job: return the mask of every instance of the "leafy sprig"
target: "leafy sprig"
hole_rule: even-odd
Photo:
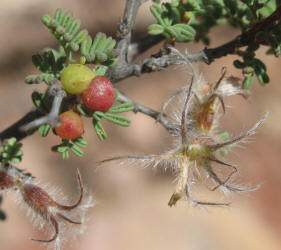
[[[174,41],[181,42],[188,42],[193,40],[195,35],[195,30],[191,26],[186,23],[178,23],[184,21],[179,10],[171,4],[166,3],[161,6],[157,5],[152,5],[150,9],[152,13],[156,19],[158,23],[157,24],[153,24],[149,26],[149,33],[153,35],[157,35],[161,34],[167,38],[172,38],[176,40]]]
[[[254,80],[254,76],[255,74],[259,82],[262,86],[268,83],[269,83],[269,77],[266,72],[266,66],[260,59],[256,58],[254,50],[255,48],[251,50],[249,47],[246,51],[237,51],[237,54],[241,56],[243,60],[243,61],[239,60],[235,60],[234,63],[235,67],[242,69],[243,69],[243,73],[245,77],[243,81],[243,88],[245,89],[250,89],[252,85]]]
[[[114,49],[116,42],[111,37],[107,38],[105,34],[99,32],[93,40],[88,34],[88,31],[85,29],[79,31],[81,23],[79,19],[74,19],[71,12],[63,13],[61,9],[58,9],[55,13],[54,18],[49,15],[45,15],[42,19],[43,24],[50,29],[52,33],[58,40],[65,51],[66,56],[68,61],[72,61],[72,52],[76,52],[80,50],[81,54],[86,57],[86,63],[99,64],[114,66],[114,60],[117,55],[116,51]]]
[[[81,137],[78,138],[74,140],[67,140],[63,139],[61,144],[57,145],[52,147],[52,151],[55,152],[57,152],[61,154],[62,159],[68,159],[69,157],[69,153],[71,152],[75,154],[76,156],[81,157],[82,157],[84,153],[81,147],[84,148],[87,146],[87,142]]]
[[[129,103],[118,104],[120,105],[112,106],[108,111],[104,112],[98,111],[93,111],[81,104],[77,106],[77,109],[80,114],[88,117],[92,117],[93,126],[99,139],[104,141],[107,137],[107,136],[106,132],[101,122],[102,118],[114,124],[119,125],[124,127],[128,127],[130,124],[130,120],[123,116],[117,114],[127,112],[134,110],[134,105],[135,104],[127,102]]]
[[[61,46],[59,50],[57,50],[49,48],[44,51],[42,55],[41,54],[37,54],[32,56],[32,61],[34,65],[38,70],[42,72],[42,74],[36,74],[28,75],[26,78],[25,82],[29,84],[38,84],[42,82],[44,82],[48,84],[48,85],[52,84],[55,79],[55,78],[60,79],[60,76],[66,64],[66,55],[62,47]]]
[[[0,157],[2,165],[9,162],[15,163],[19,163],[21,161],[22,157],[23,154],[21,149],[22,145],[22,144],[18,142],[16,138],[11,138],[6,141],[0,146]]]

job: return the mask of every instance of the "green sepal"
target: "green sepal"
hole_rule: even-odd
[[[115,114],[116,113],[121,113],[126,112],[133,111],[135,107],[134,104],[135,103],[126,102],[128,103],[119,104],[121,105],[112,106],[108,111]]]
[[[50,128],[51,128],[49,124],[44,124],[40,126],[38,130],[40,136],[45,137],[47,136],[50,130]]]

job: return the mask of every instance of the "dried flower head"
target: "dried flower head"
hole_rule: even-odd
[[[44,231],[50,232],[53,231],[52,236],[48,239],[31,239],[34,241],[45,243],[54,242],[55,249],[60,249],[62,242],[66,240],[68,232],[75,231],[69,228],[68,224],[72,224],[81,226],[85,219],[85,213],[88,208],[94,206],[90,196],[85,200],[85,194],[81,176],[77,169],[77,178],[80,190],[80,194],[76,202],[72,205],[66,205],[58,203],[54,197],[61,198],[64,203],[66,199],[64,196],[56,190],[51,191],[49,187],[43,187],[37,183],[34,178],[29,175],[27,175],[18,169],[8,164],[5,166],[0,168],[0,190],[7,191],[12,190],[16,191],[18,203],[27,209],[28,214],[36,226],[37,226],[41,229],[48,229]],[[53,228],[52,230],[48,230],[50,224]],[[82,233],[82,229],[75,232],[77,233]]]
[[[219,107],[221,106],[224,114],[225,112],[224,97],[239,94],[246,98],[248,93],[241,89],[232,78],[225,78],[226,72],[224,68],[222,74],[217,83],[211,84],[207,82],[193,69],[193,65],[191,65],[193,72],[190,84],[186,87],[176,93],[165,102],[161,114],[170,106],[172,111],[171,122],[173,122],[175,127],[174,132],[175,145],[173,149],[165,153],[159,155],[137,156],[130,156],[116,157],[104,160],[102,163],[115,160],[147,166],[151,165],[154,167],[171,168],[175,174],[176,178],[176,185],[175,190],[168,203],[169,207],[175,205],[177,201],[185,197],[194,205],[228,205],[229,203],[212,202],[204,201],[197,201],[192,195],[191,186],[199,181],[207,186],[209,190],[213,191],[220,188],[234,192],[243,192],[255,190],[256,188],[245,189],[229,184],[230,179],[237,171],[237,167],[219,159],[218,154],[221,149],[225,149],[245,140],[248,137],[254,134],[266,118],[266,115],[249,130],[239,136],[226,140],[222,140],[217,131],[219,120],[221,113]],[[223,179],[218,176],[214,169],[214,164],[229,169],[227,176]],[[210,179],[214,184],[213,188],[207,185],[207,179]]]

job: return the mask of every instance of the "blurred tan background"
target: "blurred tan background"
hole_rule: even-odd
[[[234,180],[247,186],[263,183],[262,187],[257,191],[243,195],[230,196],[226,199],[232,202],[230,208],[211,208],[206,211],[190,207],[187,202],[179,202],[176,207],[168,208],[167,203],[173,191],[173,176],[168,172],[159,171],[155,173],[150,169],[134,168],[113,164],[97,168],[96,162],[112,155],[159,153],[168,149],[171,142],[165,130],[153,120],[141,114],[128,114],[132,122],[130,128],[121,128],[104,122],[109,138],[104,142],[99,142],[92,129],[90,121],[86,122],[86,132],[85,137],[89,145],[82,160],[72,156],[69,161],[60,160],[60,156],[51,152],[50,147],[60,142],[53,134],[41,139],[37,134],[24,140],[24,158],[19,167],[29,171],[44,183],[49,183],[59,187],[70,197],[76,194],[75,168],[79,168],[85,183],[93,193],[98,203],[92,210],[87,233],[74,244],[68,244],[63,249],[92,250],[144,250],[273,250],[281,249],[281,134],[280,117],[281,111],[280,60],[272,57],[265,57],[271,79],[269,86],[261,87],[255,81],[252,91],[251,103],[247,102],[240,97],[233,97],[226,100],[229,107],[222,126],[233,134],[237,134],[251,127],[265,112],[269,110],[269,117],[263,126],[244,149],[238,148],[226,159],[240,166],[240,171]],[[29,86],[24,83],[25,76],[36,71],[31,63],[31,56],[45,47],[56,47],[57,43],[45,27],[41,24],[40,19],[45,13],[53,14],[58,7],[72,11],[75,17],[81,19],[83,27],[87,28],[92,36],[99,31],[114,35],[125,5],[125,0],[85,0],[81,1],[67,0],[12,0],[1,0],[0,21],[0,130],[4,129],[18,119],[32,107],[30,94],[40,86]],[[117,87],[138,102],[158,110],[163,102],[175,89],[187,84],[187,76],[182,67],[170,67],[162,72],[146,75],[139,78],[131,78],[119,83]],[[45,249],[46,247],[32,242],[30,238],[36,237],[42,238],[22,211],[14,201],[14,197],[10,195],[4,198],[3,209],[8,212],[8,219],[4,222],[0,222],[0,250],[20,250]],[[226,66],[229,74],[240,76],[241,72],[232,67],[233,55],[219,60],[209,66],[200,63],[199,67],[204,73],[207,80],[215,81],[219,78],[222,66]],[[149,4],[145,4],[138,15],[135,33],[135,38],[144,35],[147,27],[153,20],[148,9]],[[216,46],[233,38],[238,32],[227,26],[212,29],[212,46]],[[203,187],[201,191],[207,200],[220,199],[221,194],[208,194]],[[188,45],[188,51],[196,51],[203,48],[202,44]],[[157,51],[159,47],[145,54],[148,55]],[[264,50],[260,50],[260,58],[264,57]],[[184,46],[178,46],[184,52]]]

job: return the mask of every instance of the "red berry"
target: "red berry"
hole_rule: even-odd
[[[97,77],[93,78],[87,89],[83,92],[81,96],[83,102],[85,106],[92,110],[99,111],[106,111],[113,105],[115,98],[115,93],[114,88],[112,84],[106,77],[102,76],[95,76]]]
[[[63,139],[73,140],[79,137],[83,134],[84,130],[83,120],[82,119],[80,115],[70,110],[63,113],[59,116],[61,120],[61,124],[59,126],[55,127],[55,132],[56,130],[57,135]]]

